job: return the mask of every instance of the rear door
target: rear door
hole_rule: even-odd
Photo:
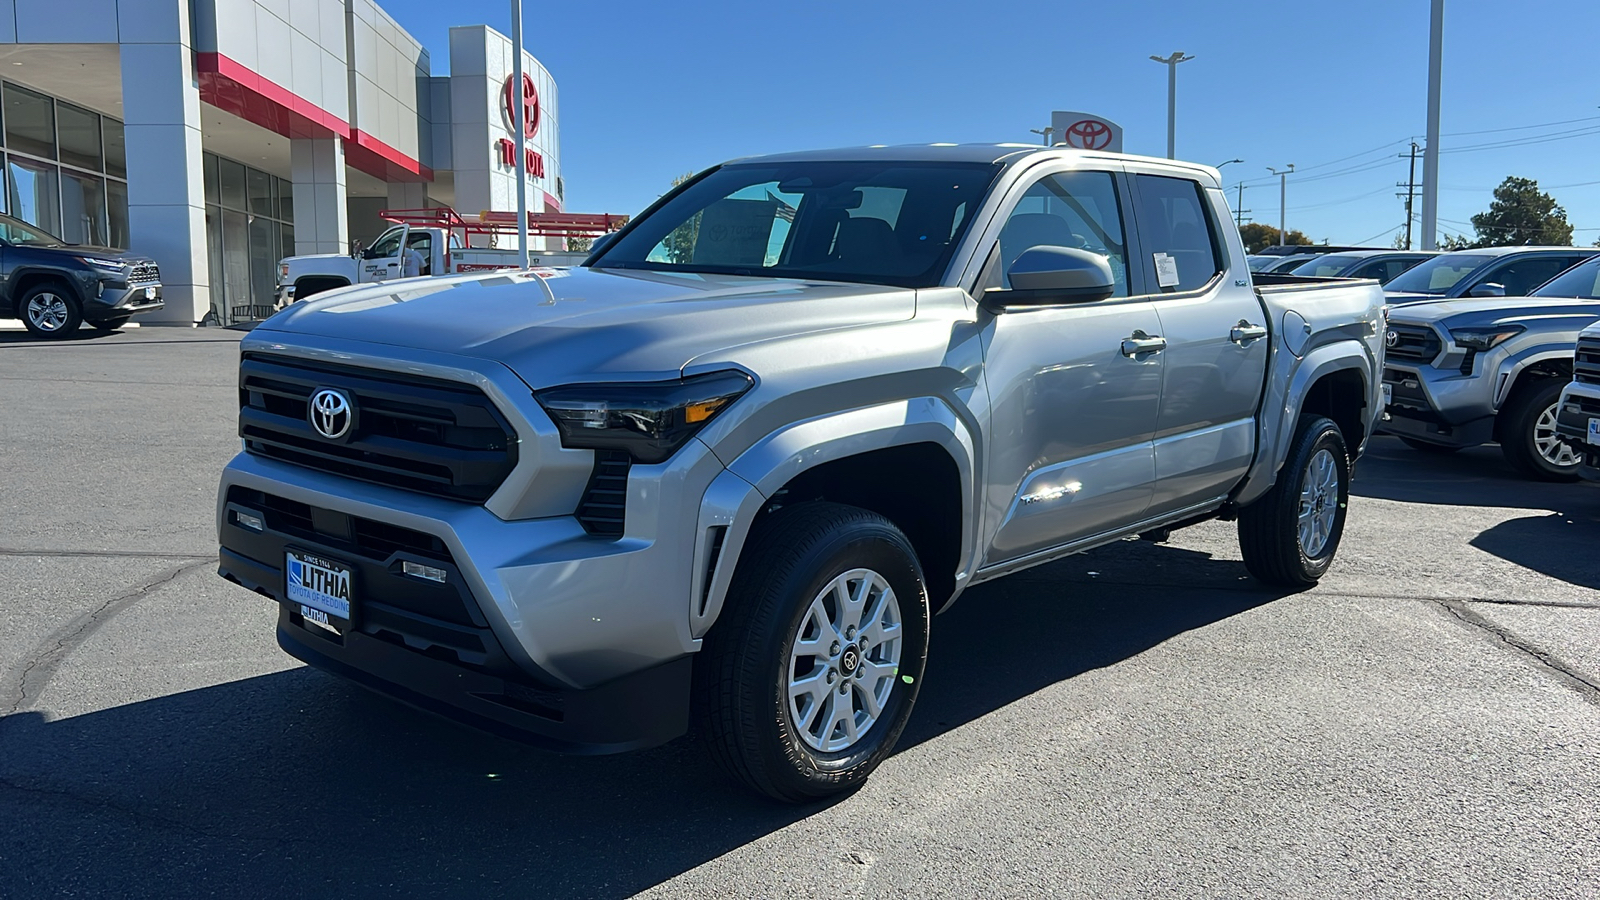
[[[978,315],[984,328],[986,375],[991,405],[991,438],[987,483],[992,535],[986,565],[1017,559],[1139,521],[1149,504],[1155,471],[1151,446],[1161,382],[1160,324],[1151,302],[1129,280],[1127,223],[1129,204],[1119,165],[1042,174],[1014,189],[988,243],[989,264],[978,288],[1007,287],[1004,271],[1023,251],[1035,246],[1069,246],[1107,256],[1116,279],[1115,296],[1105,300]]]
[[[1219,224],[1228,218],[1221,192],[1186,178],[1133,172],[1129,175],[1136,195],[1138,258],[1167,347],[1153,447],[1157,478],[1148,515],[1162,515],[1225,496],[1245,473],[1253,456],[1257,408],[1262,395],[1269,353],[1265,313],[1245,271],[1241,244]]]

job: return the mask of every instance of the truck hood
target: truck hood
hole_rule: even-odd
[[[1592,319],[1600,315],[1600,300],[1534,297],[1509,297],[1505,298],[1466,298],[1410,304],[1400,307],[1390,316],[1390,321],[1420,324],[1441,324],[1447,327],[1488,326],[1516,321],[1534,328],[1533,321],[1577,320]]]
[[[882,286],[753,277],[576,268],[560,268],[419,279],[338,290],[292,306],[258,326],[256,336],[291,343],[296,333],[491,359],[505,364],[536,389],[574,381],[670,378],[697,355],[778,337],[909,319],[915,312],[915,290]]]

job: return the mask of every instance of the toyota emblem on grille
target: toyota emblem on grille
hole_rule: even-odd
[[[1385,334],[1385,346],[1392,348],[1398,345],[1399,336],[1396,331],[1390,330]]]
[[[330,440],[337,440],[346,436],[351,428],[354,416],[354,407],[348,395],[336,389],[324,388],[313,393],[308,404],[308,416],[310,423],[319,435]]]

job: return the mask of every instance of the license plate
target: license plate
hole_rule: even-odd
[[[1382,383],[1381,390],[1382,405],[1386,407],[1392,403],[1393,397],[1393,385],[1390,383]]]
[[[146,287],[143,292],[144,298],[147,300],[151,300],[155,299],[156,293],[156,289],[153,287]]]
[[[1588,419],[1587,432],[1587,443],[1594,445],[1600,446],[1600,418],[1594,418],[1592,417]]]
[[[294,551],[286,551],[287,598],[307,620],[337,631],[347,630],[352,622],[351,570],[346,566],[318,556]]]

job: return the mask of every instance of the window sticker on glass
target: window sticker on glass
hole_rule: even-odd
[[[1157,252],[1153,256],[1158,284],[1163,288],[1174,287],[1180,285],[1180,278],[1176,259],[1167,253]]]

